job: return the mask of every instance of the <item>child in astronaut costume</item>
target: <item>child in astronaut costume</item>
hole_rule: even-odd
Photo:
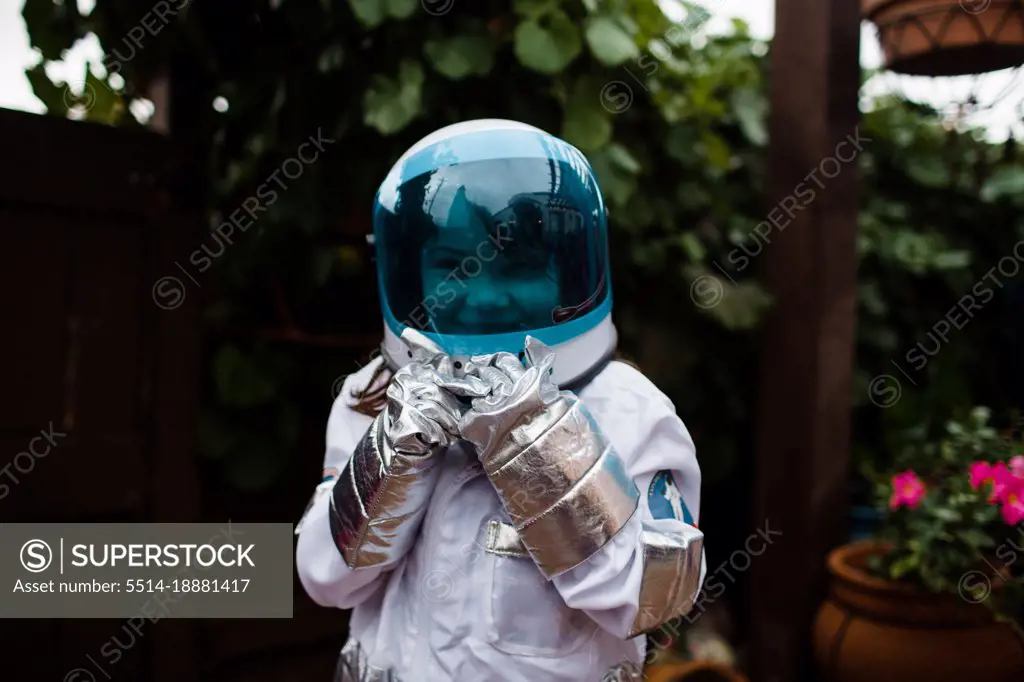
[[[563,682],[640,679],[648,633],[690,611],[705,574],[703,535],[698,529],[700,473],[691,437],[666,396],[632,366],[615,360],[605,205],[589,164],[578,150],[541,130],[513,121],[479,120],[446,127],[423,139],[400,158],[378,191],[374,212],[374,236],[385,335],[381,357],[347,378],[329,417],[323,479],[298,527],[297,569],[306,592],[320,605],[352,610],[349,639],[339,661],[337,680],[423,682],[460,681]],[[378,415],[361,408],[374,389],[382,399]]]

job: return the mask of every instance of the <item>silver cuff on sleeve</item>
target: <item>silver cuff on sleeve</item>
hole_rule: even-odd
[[[336,545],[350,568],[361,568],[394,563],[406,554],[414,541],[439,473],[438,456],[458,435],[458,424],[464,408],[457,396],[479,398],[487,395],[488,387],[477,377],[452,377],[453,362],[449,356],[431,350],[429,338],[407,329],[403,337],[415,360],[397,371],[388,385],[384,410],[375,418],[334,487],[330,501],[330,527]]]
[[[383,434],[388,412],[377,417],[357,447],[351,459],[333,489],[330,506],[330,525],[335,544],[350,568],[362,568],[396,562],[408,552],[414,540],[439,472],[435,464],[434,450],[416,454],[400,452],[392,448]]]
[[[497,450],[483,458],[483,465],[524,545],[544,575],[550,579],[582,563],[599,550],[618,533],[634,513],[639,503],[639,490],[625,471],[622,461],[593,423],[583,404],[571,394],[564,393],[544,409],[519,422]]]
[[[686,524],[679,533],[668,533],[646,530],[642,532],[643,556],[643,572],[639,602],[639,609],[629,636],[630,638],[653,630],[675,618],[688,613],[692,608],[699,590],[703,556],[703,533],[695,527]]]
[[[350,639],[343,648],[339,657],[333,682],[400,682],[397,677],[391,671],[378,668],[370,664],[367,653],[356,639]]]

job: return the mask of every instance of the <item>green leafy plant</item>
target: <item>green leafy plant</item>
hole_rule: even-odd
[[[884,554],[873,557],[870,567],[880,577],[906,582],[935,593],[955,595],[970,603],[985,602],[1002,619],[1021,629],[1024,603],[1024,566],[1017,563],[1024,541],[1024,527],[1014,528],[1024,520],[1024,457],[1022,444],[1010,441],[989,425],[990,411],[986,408],[974,408],[966,419],[948,421],[945,437],[938,441],[910,441],[896,457],[896,473],[878,480],[878,506],[888,512],[878,537],[887,547]]]
[[[935,114],[885,97],[863,116],[862,129],[871,140],[860,159],[862,172],[858,281],[858,319],[854,401],[855,454],[861,471],[889,467],[908,431],[921,440],[935,440],[944,436],[946,422],[974,404],[990,404],[997,422],[1024,402],[1016,350],[1024,340],[1014,323],[1024,312],[1020,305],[1024,276],[992,278],[992,271],[1024,237],[1024,183],[1004,192],[1001,178],[1018,177],[1023,169],[1019,143],[1011,139],[1001,145],[985,141],[983,131],[947,129]],[[880,401],[872,393],[872,382],[890,374],[900,386],[891,402]],[[976,302],[969,318],[956,320],[958,302]],[[953,309],[954,324],[944,339],[936,331]]]
[[[147,35],[136,59],[118,64],[119,76],[103,80],[120,107],[85,111],[86,119],[134,125],[130,112],[153,79],[173,63],[193,105],[182,113],[209,151],[210,214],[220,218],[236,210],[306,137],[321,128],[335,144],[294,183],[214,265],[220,294],[208,313],[212,332],[208,396],[200,439],[202,452],[240,488],[260,491],[280,480],[297,445],[296,413],[312,405],[321,430],[326,388],[368,356],[379,328],[371,270],[363,245],[373,193],[394,160],[420,137],[446,124],[473,118],[510,117],[550,130],[584,150],[597,172],[610,207],[616,302],[622,346],[672,395],[688,421],[698,423],[708,482],[729,474],[741,448],[730,433],[751,415],[739,393],[755,388],[742,363],[708,366],[704,360],[712,347],[753,364],[757,347],[752,334],[771,301],[748,273],[729,285],[712,265],[732,246],[728,233],[743,234],[760,222],[760,153],[766,141],[762,46],[738,22],[734,35],[713,37],[699,50],[653,0],[567,2],[536,0],[455,4],[444,16],[432,15],[413,0],[281,0],[257,11],[191,3],[155,36]],[[45,59],[57,59],[61,44],[95,31],[103,47],[114,50],[145,13],[100,0],[91,15],[74,18],[73,29],[56,34],[49,28],[57,11],[31,0],[24,16]],[[700,277],[713,278],[726,293],[719,306],[677,306],[678,296]],[[57,86],[39,81],[43,65],[31,71],[40,97]],[[210,106],[218,96],[226,103],[226,112]],[[610,96],[629,96],[625,108]]]
[[[150,9],[127,0],[99,0],[90,14],[80,15],[73,3],[27,0],[23,14],[42,61],[27,73],[37,94],[53,115],[68,115],[67,85],[50,83],[44,66],[85,35],[96,34],[111,68],[93,64],[81,79],[98,93],[91,107],[75,114],[102,124],[139,125],[133,113],[154,84],[171,75],[172,134],[195,138],[192,147],[203,152],[211,220],[235,211],[318,128],[335,141],[210,269],[219,289],[208,313],[210,343],[201,448],[210,465],[239,489],[263,492],[286,484],[294,463],[317,460],[332,385],[367,360],[380,331],[373,274],[364,245],[372,196],[391,164],[420,137],[446,124],[483,116],[519,119],[565,137],[585,152],[597,172],[610,209],[615,306],[621,346],[672,399],[696,439],[706,486],[748,470],[754,446],[760,325],[773,300],[758,282],[759,259],[739,270],[728,259],[738,248],[759,246],[753,230],[773,209],[764,195],[769,45],[752,38],[739,20],[727,35],[701,35],[708,11],[689,6],[685,18],[673,23],[655,0],[502,0],[420,3],[409,0],[267,0],[266,4],[190,2],[155,25]],[[1024,173],[1017,143],[993,146],[973,132],[946,131],[934,113],[885,99],[866,112],[861,127],[870,141],[856,160],[862,176],[856,384],[853,394],[855,447],[860,465],[887,466],[899,435],[912,426],[934,436],[955,410],[982,401],[1002,411],[1013,399],[992,340],[1000,337],[1003,317],[996,299],[914,377],[897,403],[882,410],[870,401],[870,381],[902,356],[1024,236]],[[690,305],[691,286],[708,284],[723,294],[715,306]],[[141,25],[160,26],[129,48]]]

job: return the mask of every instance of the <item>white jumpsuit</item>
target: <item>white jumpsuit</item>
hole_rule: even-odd
[[[578,393],[641,492],[638,509],[618,534],[587,561],[548,582],[528,555],[504,551],[495,529],[510,523],[499,498],[470,449],[456,443],[445,452],[440,475],[413,549],[395,564],[349,569],[333,542],[328,517],[330,491],[336,481],[329,473],[342,471],[373,419],[352,409],[352,391],[365,387],[381,358],[348,377],[331,411],[326,436],[325,477],[300,525],[296,559],[299,579],[312,600],[323,606],[352,610],[349,641],[359,643],[371,667],[403,682],[480,681],[535,682],[598,682],[624,664],[643,665],[646,643],[643,635],[627,639],[637,614],[643,574],[642,529],[676,532],[688,521],[699,523],[701,476],[692,439],[668,398],[642,374],[624,362],[612,361]],[[699,584],[703,582],[706,566],[702,550]]]

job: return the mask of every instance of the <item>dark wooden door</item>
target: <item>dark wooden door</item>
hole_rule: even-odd
[[[0,484],[0,522],[199,520],[199,487],[190,455],[198,371],[198,320],[195,300],[168,311],[155,305],[151,289],[175,253],[195,242],[196,219],[177,209],[166,188],[176,165],[171,144],[162,135],[0,110],[0,162],[3,168],[0,198],[0,386]],[[6,657],[3,680],[62,679],[76,669],[91,670],[96,679],[146,679],[159,668],[177,679],[192,679],[197,661],[187,623],[168,621],[134,632],[122,621],[98,620],[3,622],[5,647],[27,655]],[[115,640],[124,653],[115,660],[100,651]]]

